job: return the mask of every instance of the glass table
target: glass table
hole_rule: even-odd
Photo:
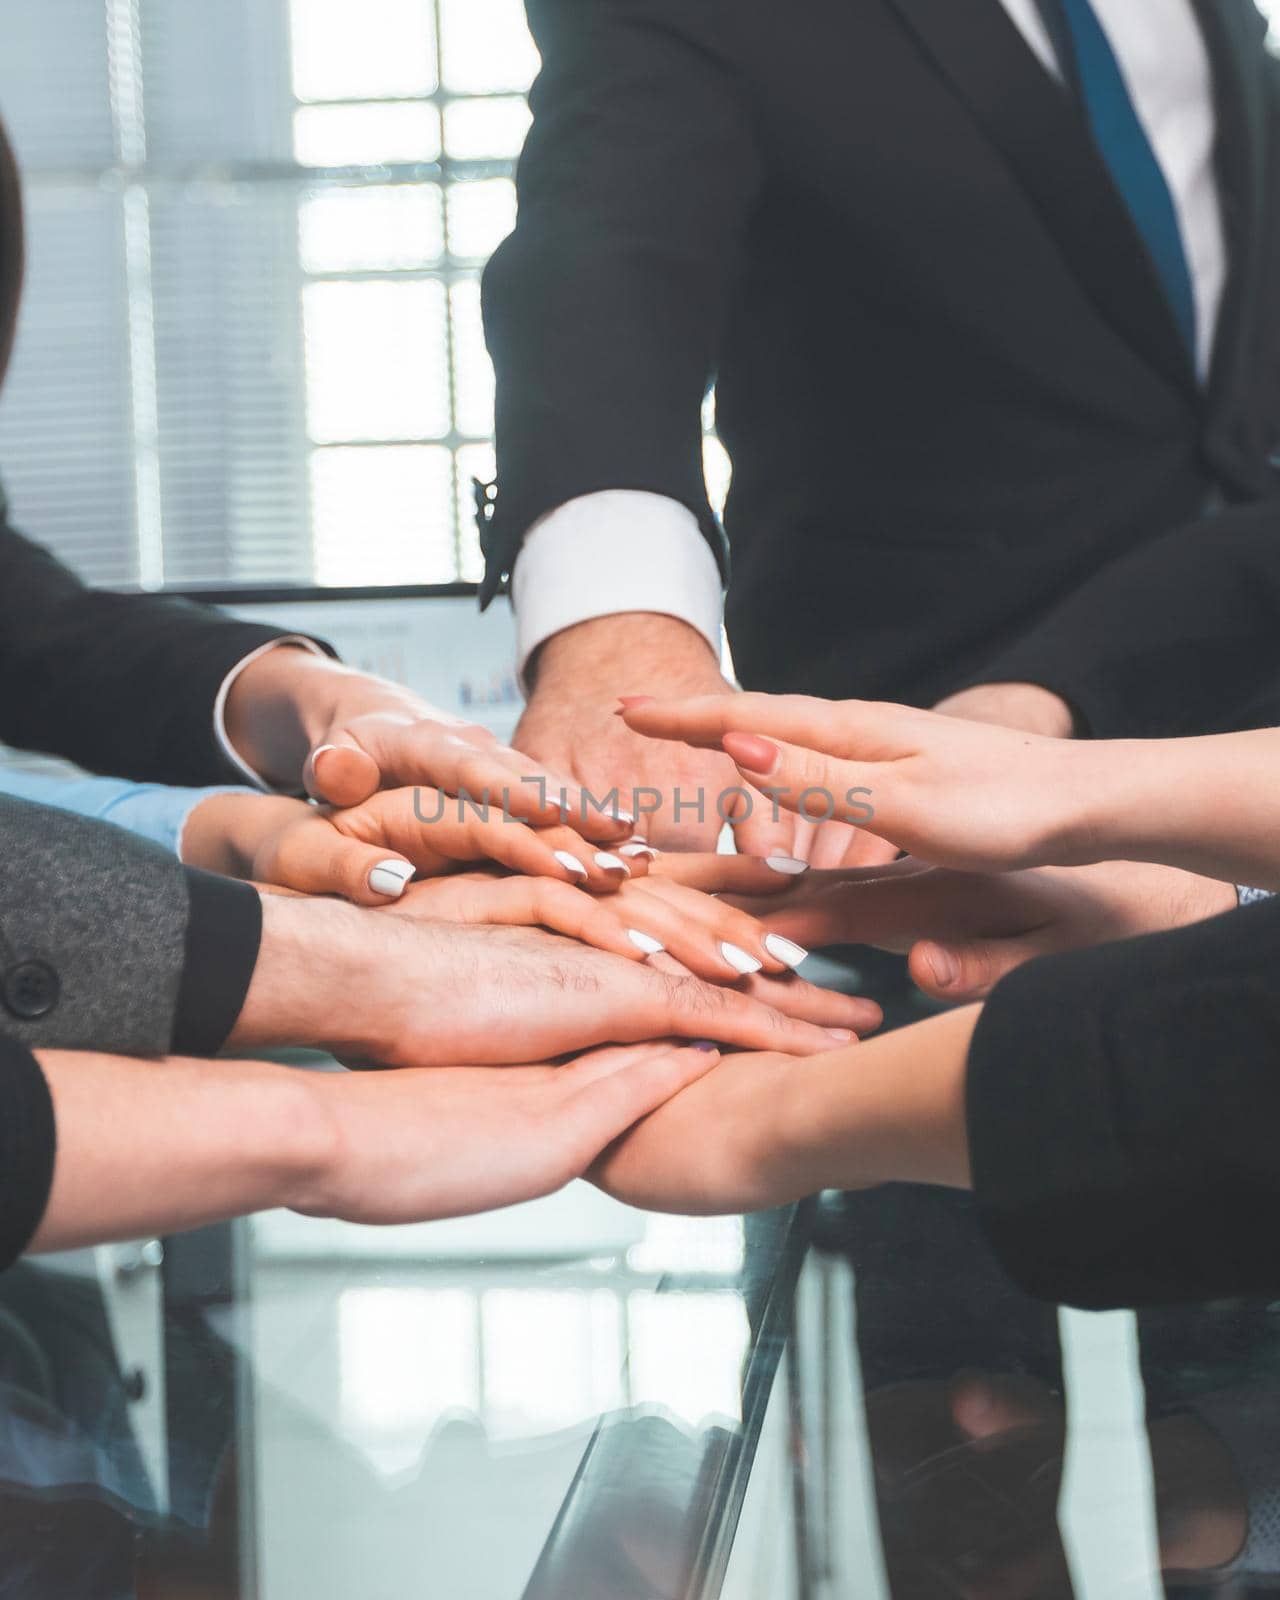
[[[551,1199],[480,1218],[388,1231],[276,1214],[183,1236],[23,1264],[0,1279],[0,1595],[40,1600],[713,1600],[943,1600],[955,1596],[1152,1600],[1159,1595],[1274,1593],[1267,1522],[1280,1460],[1280,1306],[1245,1302],[1188,1311],[1088,1316],[1031,1303],[999,1274],[964,1197],[902,1186],[745,1219],[695,1220],[642,1215],[578,1184]],[[1217,1570],[1245,1529],[1250,1536],[1250,1574]]]

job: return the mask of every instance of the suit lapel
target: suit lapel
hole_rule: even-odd
[[[1210,378],[1210,405],[1215,408],[1232,394],[1241,358],[1246,355],[1252,311],[1265,288],[1257,282],[1259,254],[1266,204],[1266,72],[1271,69],[1264,45],[1265,23],[1250,0],[1192,0],[1208,48],[1213,70],[1218,128],[1216,166],[1228,250],[1229,268]]]
[[[1017,177],[1080,282],[1116,330],[1172,383],[1195,392],[1198,386],[1193,364],[1137,227],[1095,147],[1081,113],[1068,95],[1059,92],[999,0],[889,0],[964,101]]]

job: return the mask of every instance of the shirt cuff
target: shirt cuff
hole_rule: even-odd
[[[257,962],[262,932],[261,894],[250,885],[194,868],[185,868],[189,901],[182,972],[179,985],[171,1048],[175,1054],[209,1057],[221,1050],[240,1015]]]
[[[721,657],[722,591],[719,567],[693,513],[679,502],[644,490],[608,490],[576,498],[541,518],[530,528],[512,576],[512,596],[517,625],[517,670],[523,688],[527,663],[542,643],[564,629],[602,616],[640,612],[670,615],[689,624],[706,638],[717,658]]]
[[[23,1044],[10,1038],[0,1038],[0,1170],[3,1174],[3,1202],[0,1206],[0,1271],[12,1265],[26,1249],[44,1216],[52,1183],[56,1140],[54,1111],[49,1088],[37,1060]]]
[[[261,792],[274,793],[274,787],[270,784],[240,756],[229,739],[225,724],[225,709],[230,690],[243,671],[251,664],[267,652],[283,646],[304,648],[314,654],[324,656],[328,654],[312,639],[299,635],[285,635],[265,643],[238,661],[226,675],[219,688],[213,707],[213,718],[215,738],[223,754],[230,764]]]

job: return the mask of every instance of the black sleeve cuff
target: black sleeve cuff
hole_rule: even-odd
[[[228,1038],[240,1014],[257,961],[262,931],[261,895],[251,885],[193,868],[186,868],[189,910],[185,939],[185,957],[179,988],[172,1043],[173,1053],[197,1056],[215,1055]]]
[[[969,1140],[979,1215],[1006,1270],[1031,1295],[1089,1308],[1175,1303],[1280,1291],[1280,1255],[1273,1222],[1280,1208],[1280,1169],[1275,1160],[1276,1129],[1280,1127],[1280,996],[1273,977],[1280,957],[1280,901],[1271,901],[1183,929],[1034,961],[1000,982],[983,1012],[970,1049],[967,1096]]]
[[[0,1037],[0,1171],[3,1175],[3,1201],[0,1205],[0,1271],[10,1267],[27,1248],[43,1217],[51,1189],[55,1158],[56,1134],[52,1098],[42,1070],[29,1049],[11,1038]]]

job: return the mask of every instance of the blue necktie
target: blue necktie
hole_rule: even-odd
[[[1074,80],[1097,146],[1145,242],[1193,361],[1196,355],[1197,317],[1192,279],[1172,192],[1136,110],[1112,46],[1089,0],[1041,0],[1039,4],[1059,48],[1069,43],[1072,59],[1061,63],[1068,81]]]

